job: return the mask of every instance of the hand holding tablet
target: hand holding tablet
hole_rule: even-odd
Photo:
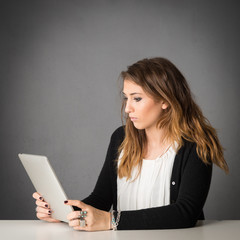
[[[74,210],[72,207],[64,204],[64,200],[68,199],[58,179],[47,158],[47,157],[43,156],[26,154],[18,154],[19,157],[37,192],[32,195],[36,200],[37,207],[36,209],[37,213],[37,217],[44,220],[52,222],[57,222],[60,220],[68,223],[67,215]]]
[[[44,201],[44,200],[39,193],[35,192],[34,191],[33,195],[32,195],[35,200],[36,198],[36,217],[37,215],[38,219],[43,220],[48,222],[57,223],[61,221],[53,218],[52,217],[52,213],[53,211],[48,203]]]

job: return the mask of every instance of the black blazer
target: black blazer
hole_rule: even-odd
[[[204,219],[203,208],[209,191],[212,173],[212,164],[206,165],[198,156],[196,152],[196,144],[188,141],[184,140],[184,146],[180,148],[176,155],[174,162],[171,179],[170,198],[170,205],[145,209],[130,211],[122,211],[118,227],[117,227],[118,230],[142,229],[169,229],[193,227],[198,220]],[[109,211],[113,205],[113,210],[117,210],[117,162],[115,161],[118,157],[117,152],[118,148],[123,140],[125,135],[124,131],[124,127],[120,127],[112,134],[106,157],[105,162],[101,171],[94,189],[90,196],[84,199],[83,202],[101,210]]]

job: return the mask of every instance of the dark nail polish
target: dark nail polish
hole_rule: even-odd
[[[69,202],[67,200],[63,202],[65,203],[65,204]]]
[[[48,215],[51,215],[51,213],[48,213]]]
[[[38,198],[41,200],[44,198],[40,197]]]
[[[46,203],[45,206],[46,207],[48,208],[48,205]]]
[[[51,213],[50,209],[48,212]]]

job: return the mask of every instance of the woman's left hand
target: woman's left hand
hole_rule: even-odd
[[[103,211],[95,208],[82,202],[78,200],[68,200],[64,202],[67,205],[69,205],[78,207],[82,209],[82,212],[87,212],[84,214],[85,216],[84,218],[86,226],[80,226],[80,221],[79,216],[81,215],[80,211],[74,211],[67,215],[67,219],[69,220],[69,226],[76,230],[93,231],[97,231],[110,230],[111,226],[110,221],[111,223],[111,219],[110,212]]]

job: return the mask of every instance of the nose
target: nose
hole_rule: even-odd
[[[125,112],[128,114],[134,111],[133,107],[132,106],[128,100],[126,103],[125,110]]]

